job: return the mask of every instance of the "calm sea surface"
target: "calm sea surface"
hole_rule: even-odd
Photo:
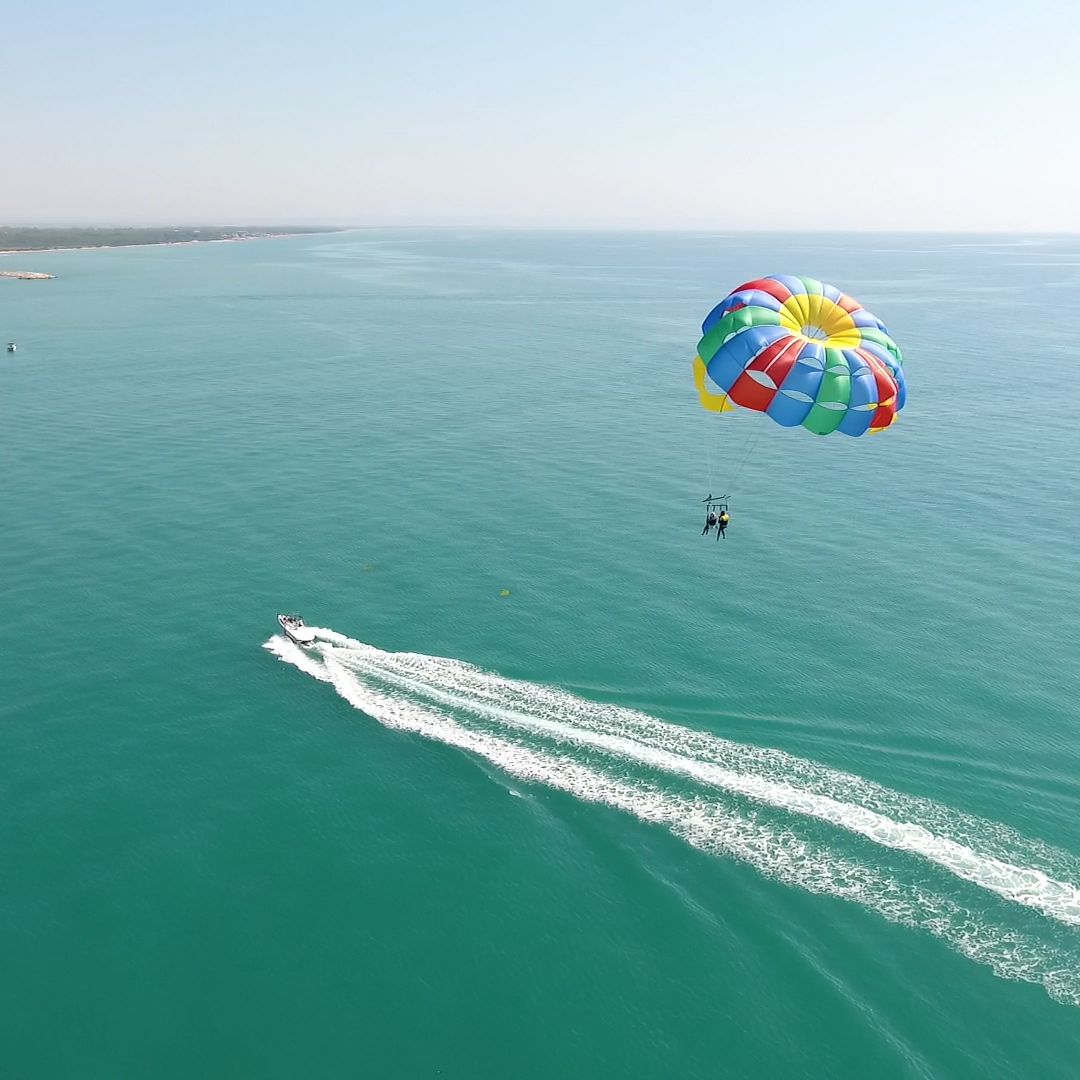
[[[3,266],[55,272],[53,282],[0,281],[0,338],[19,341],[0,373],[0,1075],[18,1080],[147,1078],[1063,1077],[1080,1075],[1080,542],[1077,538],[1080,238],[371,232],[267,241],[6,257]],[[905,352],[910,399],[897,427],[874,439],[818,438],[751,414],[707,415],[697,405],[689,369],[702,317],[735,284],[776,271],[809,274],[848,290],[885,321]],[[700,498],[731,485],[733,522],[726,541],[702,539]],[[307,656],[274,634],[285,609],[324,629]]]

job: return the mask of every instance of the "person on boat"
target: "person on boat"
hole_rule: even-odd
[[[720,511],[720,513],[717,518],[717,541],[722,535],[726,540],[726,529],[730,522],[730,516],[726,509]]]
[[[711,508],[707,514],[705,525],[703,529],[702,535],[707,535],[713,527],[718,525],[718,518],[716,513]]]

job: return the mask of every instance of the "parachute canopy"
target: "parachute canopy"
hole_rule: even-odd
[[[882,322],[839,289],[811,278],[778,274],[748,282],[729,294],[705,319],[694,365],[695,380],[703,407],[712,411],[727,411],[736,405],[762,412],[784,427],[801,426],[820,436],[837,431],[850,436],[880,432],[894,423],[907,398],[901,352]],[[709,388],[710,381],[721,393]]]

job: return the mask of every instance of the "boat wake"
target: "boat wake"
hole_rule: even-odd
[[[1003,977],[1039,983],[1059,1001],[1080,1006],[1080,887],[1080,858],[993,823],[777,750],[736,743],[625,708],[588,701],[556,688],[505,678],[454,659],[383,651],[327,629],[313,628],[318,642],[306,651],[277,635],[264,644],[279,659],[330,685],[353,706],[388,727],[410,731],[475,754],[520,780],[544,785],[663,826],[698,849],[748,862],[763,874],[808,891],[855,901],[894,922],[926,930]]]

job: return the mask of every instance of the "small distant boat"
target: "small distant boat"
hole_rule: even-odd
[[[14,342],[7,342],[7,352],[12,353],[16,352],[17,348],[17,344]]]
[[[277,619],[283,631],[290,640],[301,646],[312,646],[316,640],[316,636],[313,630],[305,624],[302,618],[298,615],[278,614]]]

